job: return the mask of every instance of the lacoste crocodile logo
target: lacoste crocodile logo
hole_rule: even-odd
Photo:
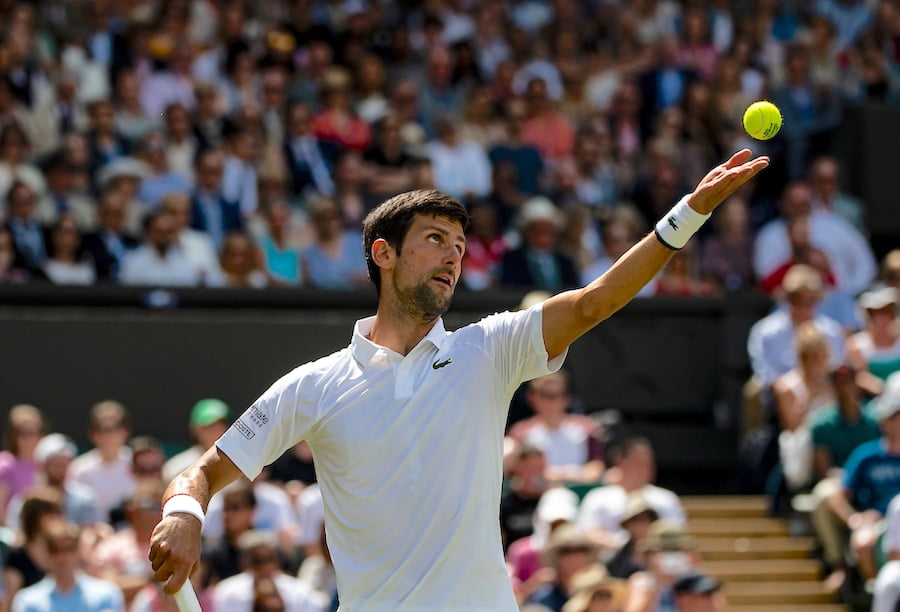
[[[669,225],[675,230],[678,231],[679,227],[675,221],[672,217],[669,217],[668,220]]]
[[[449,359],[447,359],[443,361],[435,361],[432,365],[433,369],[437,370],[438,369],[442,368],[452,363],[452,359],[447,358]]]

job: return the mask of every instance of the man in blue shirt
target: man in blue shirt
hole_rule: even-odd
[[[18,592],[12,602],[12,612],[121,612],[125,610],[122,592],[115,584],[85,575],[80,570],[80,560],[78,550],[79,529],[75,524],[62,522],[52,524],[47,530],[46,537],[48,556],[48,575],[43,580]]]
[[[851,531],[851,548],[858,562],[858,569],[865,579],[874,578],[877,571],[873,551],[879,532],[878,524],[884,515],[892,498],[900,492],[900,373],[895,373],[885,382],[885,390],[875,402],[876,413],[883,436],[879,439],[861,445],[851,454],[845,466],[843,490],[836,492],[829,500],[833,511]]]

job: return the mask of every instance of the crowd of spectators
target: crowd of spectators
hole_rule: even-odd
[[[698,240],[678,255],[643,294],[709,295],[756,286],[776,290],[788,264],[802,261],[820,269],[844,314],[841,323],[852,323],[846,299],[865,289],[875,274],[862,203],[842,191],[832,140],[845,108],[859,103],[896,104],[900,94],[900,11],[896,0],[821,0],[798,2],[503,0],[380,0],[247,2],[240,0],[52,0],[0,3],[0,281],[161,286],[294,286],[351,289],[367,283],[360,247],[360,219],[381,200],[404,190],[435,187],[463,200],[473,213],[462,285],[472,291],[498,286],[557,290],[581,284],[601,273],[713,165],[743,145],[772,155],[773,167],[731,200]],[[784,112],[784,127],[773,142],[751,142],[741,129],[741,114],[749,101],[770,97]]]

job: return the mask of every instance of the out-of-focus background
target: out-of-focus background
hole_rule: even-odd
[[[75,567],[112,583],[83,583],[106,607],[161,611],[174,605],[153,586],[144,554],[163,484],[206,448],[267,385],[295,366],[345,346],[355,320],[371,313],[376,302],[362,258],[361,221],[377,203],[410,189],[436,188],[460,199],[472,212],[463,275],[446,322],[448,330],[583,284],[601,275],[713,166],[744,146],[771,157],[772,165],[731,199],[633,303],[572,346],[563,375],[524,384],[511,402],[501,523],[513,585],[524,608],[541,610],[862,609],[893,610],[900,586],[900,509],[889,505],[900,489],[900,399],[886,382],[900,366],[900,238],[895,153],[900,131],[900,4],[895,0],[694,1],[646,0],[272,0],[257,3],[222,0],[0,0],[0,340],[0,400],[9,410],[0,465],[4,612],[21,590],[19,606],[40,605]],[[337,605],[332,569],[321,548],[321,503],[309,450],[300,443],[252,485],[217,496],[197,584],[207,610],[330,610]],[[774,101],[785,117],[781,132],[769,142],[751,140],[741,128],[743,110],[759,98]],[[81,527],[79,534],[53,520],[61,513]],[[64,554],[74,539],[78,558]]]

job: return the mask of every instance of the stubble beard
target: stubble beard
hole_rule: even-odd
[[[433,281],[429,280],[407,287],[396,289],[397,298],[402,310],[415,318],[425,321],[433,321],[440,317],[448,311],[452,297],[452,292],[446,297],[437,294],[428,284]]]

